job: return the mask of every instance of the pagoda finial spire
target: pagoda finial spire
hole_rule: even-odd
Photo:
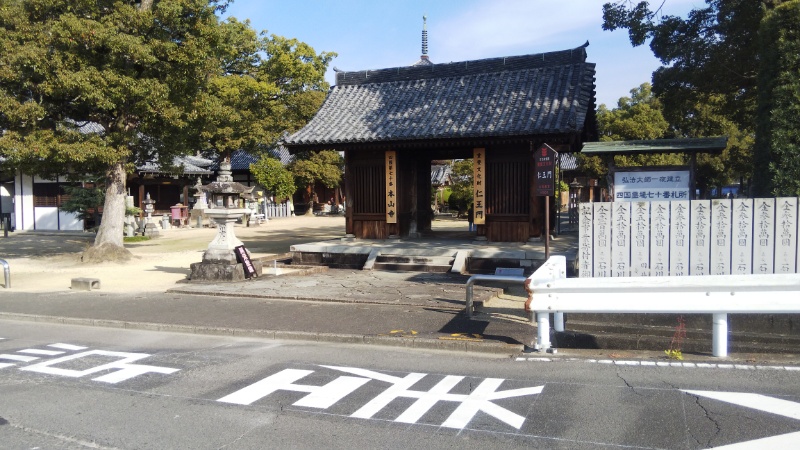
[[[426,23],[427,19],[427,15],[423,15],[423,19],[422,40],[422,57],[426,57],[428,53],[428,44],[427,27]]]

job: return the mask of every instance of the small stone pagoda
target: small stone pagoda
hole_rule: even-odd
[[[202,262],[190,264],[191,270],[190,280],[195,281],[242,281],[253,276],[259,276],[262,272],[261,260],[250,260],[249,255],[242,242],[235,237],[234,223],[245,215],[250,213],[249,209],[239,207],[241,200],[252,197],[253,187],[248,187],[233,181],[230,169],[230,161],[226,158],[220,165],[218,180],[198,188],[209,195],[208,209],[203,212],[216,226],[217,234],[204,253]]]

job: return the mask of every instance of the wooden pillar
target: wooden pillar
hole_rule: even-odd
[[[351,175],[353,172],[351,165],[352,159],[350,155],[350,151],[344,150],[345,176],[344,182],[345,192],[345,196],[344,200],[345,206],[345,218],[346,222],[345,227],[345,233],[349,236],[353,237],[353,207],[352,184],[350,180]]]

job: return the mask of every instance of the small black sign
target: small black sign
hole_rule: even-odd
[[[558,153],[545,143],[540,148],[534,151],[536,185],[535,196],[553,196],[555,192],[555,183],[556,161]]]
[[[254,267],[249,254],[243,245],[234,248],[235,256],[236,254],[237,261],[243,265],[244,272],[247,279],[258,276],[255,267]]]

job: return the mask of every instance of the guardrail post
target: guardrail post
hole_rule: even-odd
[[[10,268],[8,263],[4,260],[0,259],[0,263],[3,267],[4,277],[5,282],[4,286],[6,289],[10,288]]]
[[[557,313],[554,313],[554,322],[553,326],[556,332],[561,332],[565,331],[564,318],[564,313],[559,312],[555,312]]]
[[[545,312],[543,313],[537,313],[537,342],[535,348],[540,351],[544,351],[548,350],[551,346],[550,340],[550,336],[549,313]]]
[[[727,313],[714,313],[713,316],[712,341],[712,354],[716,357],[728,357],[728,330]]]

